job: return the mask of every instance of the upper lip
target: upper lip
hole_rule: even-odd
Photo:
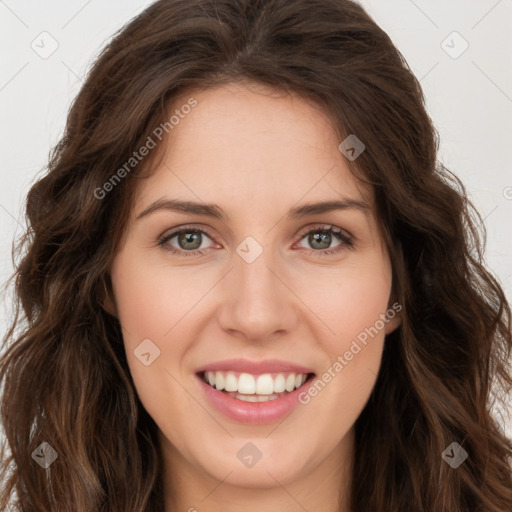
[[[315,372],[313,370],[304,366],[281,360],[273,359],[269,359],[257,361],[253,361],[245,359],[229,359],[208,364],[198,369],[197,373],[208,371],[227,371],[231,370],[236,372],[256,374],[284,372],[306,374]]]

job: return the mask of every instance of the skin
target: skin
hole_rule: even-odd
[[[390,260],[377,226],[372,193],[357,182],[338,146],[341,142],[327,116],[317,107],[298,97],[258,86],[229,84],[201,91],[189,91],[175,101],[172,112],[193,95],[199,104],[175,126],[165,141],[165,155],[157,170],[141,183],[124,238],[111,268],[114,296],[105,306],[120,319],[129,366],[141,401],[159,428],[165,467],[166,511],[307,511],[338,512],[337,500],[343,496],[342,512],[349,512],[348,493],[353,456],[354,424],[368,400],[379,370],[385,336],[399,325],[399,316],[388,322],[307,405],[299,405],[286,419],[266,425],[247,425],[230,420],[211,407],[204,397],[195,373],[202,365],[230,358],[281,359],[312,368],[318,377],[328,370],[364,329],[373,326],[392,304],[392,272]],[[202,237],[203,255],[174,255],[158,245],[158,238],[187,223],[211,233]],[[228,221],[162,209],[138,219],[140,212],[162,197],[218,204],[230,217]],[[369,210],[343,209],[291,220],[284,217],[289,209],[303,203],[350,198],[368,203]],[[320,232],[333,225],[354,237],[354,247],[348,247],[333,236],[324,246],[308,239],[307,231]],[[149,339],[162,351],[150,366],[144,366],[133,353],[143,339]],[[235,249],[250,235],[263,247],[263,253],[251,264],[240,257]],[[251,469],[242,465],[236,454],[249,440],[262,452],[262,457]],[[187,251],[175,236],[166,246]],[[318,256],[324,247],[342,249],[334,254]]]

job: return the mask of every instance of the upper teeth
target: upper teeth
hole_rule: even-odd
[[[307,374],[300,374],[290,373],[285,374],[281,373],[273,375],[269,373],[263,374],[257,376],[247,373],[241,373],[237,376],[234,372],[214,371],[205,371],[204,380],[217,389],[229,392],[237,392],[241,394],[248,394],[269,395],[286,391],[290,392],[304,384],[307,378]]]

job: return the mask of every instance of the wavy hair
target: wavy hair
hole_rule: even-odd
[[[140,403],[127,365],[120,323],[101,307],[106,296],[112,293],[109,271],[135,197],[137,185],[157,158],[153,152],[105,193],[105,185],[156,128],[168,121],[170,103],[183,91],[235,82],[258,83],[298,95],[320,106],[333,121],[341,140],[352,133],[365,143],[366,151],[350,164],[355,176],[373,187],[380,226],[391,257],[394,289],[402,307],[402,325],[387,337],[380,372],[374,390],[356,424],[356,451],[351,492],[353,512],[502,512],[512,509],[512,445],[492,412],[493,404],[504,404],[512,386],[508,365],[512,349],[511,312],[499,282],[484,266],[485,230],[459,179],[438,161],[438,134],[427,112],[420,84],[389,37],[357,3],[349,0],[158,0],[116,33],[94,62],[68,114],[64,134],[49,156],[47,171],[29,190],[26,203],[27,230],[15,245],[14,319],[3,341],[4,352],[0,360],[1,419],[7,441],[3,446],[0,510],[12,500],[20,512],[154,512],[163,510],[162,465],[156,425]],[[468,459],[454,471],[440,455],[454,441],[467,451]],[[46,441],[59,455],[48,470],[41,469],[31,456]]]

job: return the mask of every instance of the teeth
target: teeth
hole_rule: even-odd
[[[258,400],[258,396],[254,395],[242,395],[244,401],[253,402],[257,402]]]
[[[290,392],[303,385],[307,378],[307,374],[297,374],[293,373],[287,374],[279,373],[273,377],[272,374],[268,373],[257,376],[247,373],[242,373],[237,377],[234,372],[225,372],[219,371],[213,372],[207,371],[204,375],[204,380],[218,390],[223,390],[229,393],[236,393],[239,395],[245,395],[246,401],[265,401],[273,395],[282,393],[286,391]]]
[[[281,374],[279,374],[274,380],[273,388],[274,386],[274,392],[279,393],[284,392],[285,390],[286,385],[286,381],[285,377]]]
[[[225,382],[224,377],[221,372],[216,372],[215,375],[215,381],[214,383],[217,389],[219,390],[223,390],[225,386]]]
[[[274,393],[274,381],[271,376],[272,375],[267,374],[263,374],[258,377],[256,381],[255,390],[254,392],[259,395],[270,395]]]
[[[251,374],[243,373],[238,377],[238,392],[241,394],[245,394],[249,395],[251,394],[255,394],[256,388],[256,382],[254,377]]]
[[[225,390],[229,392],[233,392],[238,390],[238,380],[234,374],[232,373],[228,373],[225,378]],[[216,382],[214,377],[214,383],[209,385],[215,386]],[[209,377],[208,380],[210,380]]]
[[[290,392],[294,390],[295,386],[295,376],[294,374],[290,374],[287,379],[286,382],[285,387],[286,391]]]
[[[280,397],[276,394],[268,395],[244,395],[236,393],[233,393],[234,398],[236,398],[243,401],[256,402],[261,402],[273,400]]]

